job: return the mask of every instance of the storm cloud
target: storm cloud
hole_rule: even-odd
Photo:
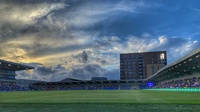
[[[138,52],[163,50],[167,51],[168,63],[172,62],[183,56],[200,45],[199,33],[200,19],[199,9],[200,1],[192,1],[178,0],[172,3],[170,0],[163,1],[157,0],[153,1],[135,0],[62,0],[1,0],[0,9],[0,43],[0,58],[21,63],[28,63],[36,67],[32,74],[27,71],[19,72],[18,78],[53,81],[54,80],[60,80],[69,77],[83,79],[89,79],[93,76],[104,76],[110,79],[119,79],[119,54],[122,53]],[[37,65],[31,63],[42,63]]]
[[[48,81],[60,81],[66,78],[72,78],[84,80],[90,80],[92,76],[93,77],[106,77],[110,80],[115,80],[119,79],[119,71],[118,69],[114,69],[110,70],[104,68],[99,65],[95,64],[87,64],[83,66],[74,68],[72,69],[67,69],[61,65],[57,65],[56,67],[46,67],[40,64],[33,70],[33,72],[26,71],[22,71],[18,72],[18,74],[17,78],[22,79],[20,78],[25,79],[39,80]]]

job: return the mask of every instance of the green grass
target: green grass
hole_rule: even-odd
[[[43,91],[21,92],[0,92],[0,112],[134,112],[142,111],[153,112],[157,111],[164,112],[174,111],[181,112],[185,112],[192,111],[196,112],[200,111],[200,93],[196,92],[180,92],[158,91],[149,91],[141,90],[139,91]]]

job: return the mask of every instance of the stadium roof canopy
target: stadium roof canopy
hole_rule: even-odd
[[[146,81],[142,79],[140,80],[103,80],[99,81],[93,80],[85,80],[71,81],[61,82],[63,81],[57,82],[46,82],[36,83],[33,85],[72,85],[87,84],[114,84],[121,83],[119,84],[124,83],[143,83]]]
[[[188,54],[174,62],[162,68],[154,74],[145,80],[149,81],[153,81],[157,82],[171,79],[175,77],[179,77],[185,75],[190,75],[195,72],[200,72],[200,47],[198,47],[198,48],[194,50]]]
[[[0,70],[7,70],[16,71],[23,70],[34,69],[34,67],[29,66],[22,64],[12,62],[8,61],[7,61],[0,59]]]
[[[78,81],[82,81],[82,80],[70,78],[66,78],[66,79],[59,81],[62,82],[71,82]]]

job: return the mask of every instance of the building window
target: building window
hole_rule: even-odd
[[[139,64],[143,64],[143,62],[139,62]]]
[[[164,53],[162,53],[161,52],[160,57],[161,60],[165,59],[165,57]]]

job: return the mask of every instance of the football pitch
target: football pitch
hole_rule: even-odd
[[[0,112],[144,112],[142,111],[151,112],[157,112],[155,111],[164,112],[170,112],[168,111],[177,112],[200,112],[200,92],[180,92],[160,91],[134,90],[136,91],[130,90],[122,90],[116,91],[112,90],[108,91],[102,90],[97,91],[95,90],[76,90],[74,91],[38,91],[16,92],[0,92]]]

